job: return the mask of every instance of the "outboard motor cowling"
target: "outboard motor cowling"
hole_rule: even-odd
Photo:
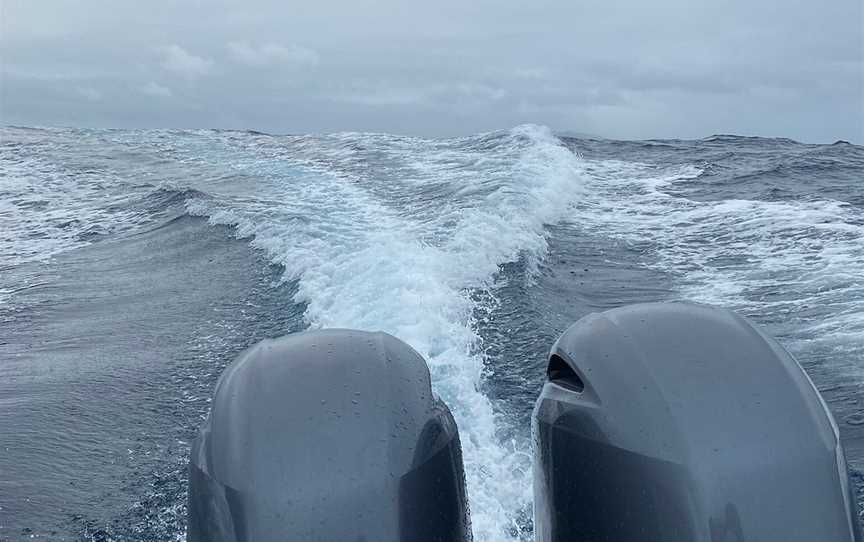
[[[566,330],[550,351],[547,380],[533,412],[535,508],[535,534],[537,542],[818,542],[849,542],[861,539],[838,431],[823,401],[797,362],[779,345],[746,320],[729,311],[695,304],[670,303],[637,305],[587,316]]]
[[[259,343],[240,355],[224,372],[217,385],[211,411],[194,444],[190,464],[187,541],[192,542],[347,541],[383,542],[410,541],[462,542],[471,539],[460,446],[455,422],[444,404],[431,393],[429,370],[421,356],[406,344],[387,334],[342,330],[323,330],[301,333]]]

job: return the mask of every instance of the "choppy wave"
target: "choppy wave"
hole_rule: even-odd
[[[530,442],[526,430],[516,430],[507,410],[487,395],[500,360],[477,315],[494,313],[499,282],[515,268],[529,283],[544,263],[550,239],[564,231],[591,241],[594,257],[602,257],[605,242],[625,243],[644,265],[669,276],[676,296],[735,308],[767,325],[806,362],[819,360],[851,382],[861,382],[864,365],[864,202],[858,182],[864,172],[864,150],[853,145],[807,146],[788,140],[718,136],[697,141],[623,142],[559,139],[544,127],[522,126],[509,130],[443,141],[381,134],[346,133],[314,136],[277,136],[248,132],[5,129],[0,151],[0,265],[15,269],[99,242],[165,227],[184,214],[203,217],[213,225],[227,225],[281,269],[283,281],[290,281],[294,307],[310,327],[347,327],[387,331],[407,341],[429,360],[434,389],[451,406],[461,431],[475,540],[531,540]],[[164,506],[173,526],[182,512],[182,496],[175,492],[167,502],[143,499],[136,507]],[[0,267],[0,309],[21,303],[21,285],[4,282]],[[172,457],[164,471],[177,472],[178,457]]]
[[[630,163],[600,161],[590,166],[589,198],[583,198],[576,210],[582,223],[642,247],[657,257],[657,266],[674,274],[682,297],[735,308],[761,321],[773,323],[793,332],[795,343],[819,342],[856,352],[847,367],[860,377],[860,360],[864,352],[864,274],[864,209],[843,201],[822,199],[774,201],[742,199],[699,201],[670,194],[668,186],[699,177],[701,170],[693,166],[665,169]]]

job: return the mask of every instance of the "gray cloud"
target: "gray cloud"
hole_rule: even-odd
[[[152,81],[151,81],[146,84],[140,87],[140,91],[145,94],[150,96],[163,97],[172,97],[172,92],[168,87],[164,86]]]
[[[166,70],[187,78],[195,78],[203,76],[210,72],[214,64],[212,60],[194,55],[178,45],[168,45],[160,49],[163,55],[162,65]]]
[[[100,101],[102,98],[102,93],[95,89],[91,87],[83,87],[79,86],[75,87],[75,91],[81,96],[91,101]]]
[[[409,3],[397,0],[318,1],[306,4],[260,0],[251,3],[228,0],[194,3],[91,0],[86,11],[72,0],[3,0],[0,22],[0,114],[4,123],[148,127],[218,127],[283,132],[358,130],[403,132],[426,135],[456,135],[536,121],[554,128],[622,138],[701,137],[720,132],[790,137],[807,141],[864,140],[864,7],[859,0],[835,0],[827,4],[801,0],[728,0],[724,2],[591,0],[561,1],[480,0]],[[90,100],[76,88],[94,90],[102,99]]]
[[[227,47],[230,55],[235,61],[252,66],[264,66],[276,64],[284,64],[298,66],[307,66],[319,64],[320,56],[316,51],[297,45],[286,46],[277,44],[269,43],[258,46],[251,45],[246,42],[229,42]]]

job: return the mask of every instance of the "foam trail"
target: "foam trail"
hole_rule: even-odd
[[[498,423],[492,403],[477,388],[484,360],[472,317],[476,305],[470,292],[487,288],[501,264],[524,255],[534,263],[547,250],[543,225],[559,220],[581,192],[581,162],[544,128],[525,125],[508,132],[455,140],[437,141],[346,133],[318,140],[300,139],[267,142],[233,165],[256,178],[257,199],[241,198],[190,199],[187,206],[191,213],[208,216],[213,223],[236,225],[238,235],[252,237],[252,244],[266,251],[272,260],[284,266],[286,276],[300,281],[296,301],[307,303],[306,319],[315,327],[346,327],[388,331],[409,343],[429,361],[435,391],[449,404],[460,427],[475,540],[489,541],[523,537],[517,522],[519,514],[531,513],[530,442],[502,443],[497,436]],[[374,148],[387,152],[387,169],[364,171],[375,159],[356,149],[374,137]],[[428,191],[449,196],[423,199]]]

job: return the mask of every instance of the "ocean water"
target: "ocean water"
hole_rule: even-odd
[[[864,147],[849,144],[807,145],[784,139],[717,136],[704,139],[625,142],[557,137],[543,126],[521,126],[508,130],[442,141],[369,133],[286,136],[221,131],[145,131],[1,128],[0,138],[0,540],[184,540],[186,463],[190,442],[206,414],[214,381],[236,353],[260,339],[314,327],[344,327],[387,331],[408,342],[429,361],[434,390],[449,404],[460,427],[475,541],[532,540],[529,416],[543,380],[545,354],[560,332],[583,315],[634,302],[687,299],[730,307],[763,325],[797,357],[823,393],[840,426],[859,495],[864,495],[864,276]]]

